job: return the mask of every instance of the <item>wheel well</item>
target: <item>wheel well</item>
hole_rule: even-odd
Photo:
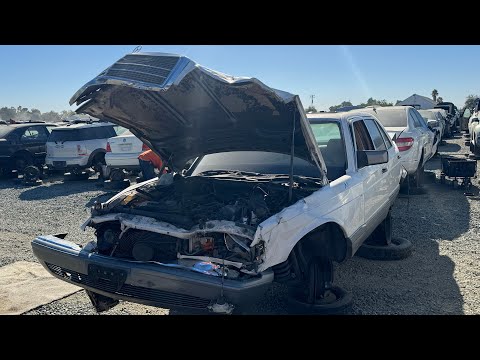
[[[99,155],[103,155],[103,157],[106,153],[106,151],[102,149],[98,149],[93,152],[92,153],[89,158],[88,165],[89,166],[93,165],[93,160]]]
[[[336,223],[332,222],[328,222],[313,230],[304,236],[295,246],[298,247],[309,256],[318,256],[327,257],[337,262],[342,262],[347,258],[348,252],[348,244],[343,229]]]
[[[349,244],[343,230],[337,223],[332,222],[328,222],[313,230],[307,234],[295,245],[286,261],[273,267],[276,281],[282,282],[293,283],[300,281],[305,278],[309,262],[312,257],[325,257],[340,263],[344,261],[350,256],[352,251],[350,242]]]

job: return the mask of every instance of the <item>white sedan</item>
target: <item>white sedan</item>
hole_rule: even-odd
[[[148,150],[148,148],[145,144],[129,131],[128,131],[119,136],[109,138],[107,144],[105,158],[106,165],[113,169],[115,168],[129,170],[140,170],[138,156],[144,151]]]

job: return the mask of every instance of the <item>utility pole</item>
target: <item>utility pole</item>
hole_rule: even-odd
[[[313,103],[314,101],[315,95],[311,94],[313,95],[310,95],[311,100],[311,104],[313,107]]]

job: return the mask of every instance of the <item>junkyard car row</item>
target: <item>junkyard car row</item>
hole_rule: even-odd
[[[237,78],[202,67],[186,57],[159,53],[136,53],[125,56],[80,89],[70,100],[80,106],[77,111],[102,120],[97,124],[80,124],[56,128],[46,143],[46,164],[50,167],[80,169],[96,165],[99,172],[102,165],[136,171],[134,160],[143,149],[150,148],[165,160],[169,171],[159,177],[127,188],[103,203],[96,203],[81,228],[94,227],[96,238],[85,246],[78,245],[67,235],[40,235],[32,241],[32,251],[45,268],[56,277],[84,288],[97,311],[107,310],[122,300],[174,309],[208,310],[219,313],[240,312],[258,299],[274,281],[289,285],[288,298],[292,313],[334,313],[344,311],[351,303],[351,295],[333,284],[333,262],[342,263],[356,254],[370,259],[399,260],[411,255],[412,244],[406,239],[392,237],[391,210],[401,188],[421,188],[425,163],[434,156],[443,137],[450,136],[460,125],[460,114],[452,103],[439,103],[439,109],[419,110],[409,106],[367,108],[338,113],[305,114],[298,96],[271,88],[254,78]],[[71,134],[73,129],[93,129],[109,130],[100,137],[105,144],[81,145],[92,139],[53,138],[54,134]],[[475,121],[469,121],[470,136],[475,145]],[[68,149],[79,160],[72,162],[63,155]],[[118,128],[130,131],[118,136]]]

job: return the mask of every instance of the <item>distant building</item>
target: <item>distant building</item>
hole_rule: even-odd
[[[398,101],[396,105],[401,106],[412,106],[418,109],[432,109],[437,103],[431,99],[427,97],[416,94],[414,94],[402,101]]]

